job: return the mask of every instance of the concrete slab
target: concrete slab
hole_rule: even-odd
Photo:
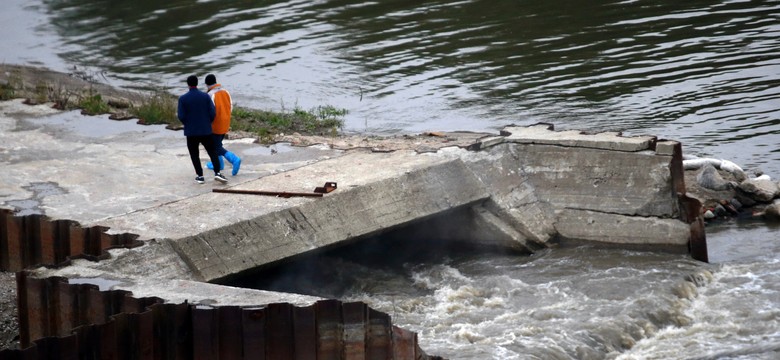
[[[279,143],[272,148],[244,141],[229,141],[226,147],[243,158],[241,172],[225,185],[210,180],[204,185],[196,184],[182,132],[86,116],[73,112],[54,112],[44,106],[30,107],[15,101],[0,103],[1,160],[8,172],[0,181],[0,205],[60,219],[74,220],[85,226],[104,226],[112,234],[133,233],[148,244],[139,248],[111,250],[112,259],[98,263],[79,262],[84,271],[119,277],[213,281],[307,252],[331,247],[423,222],[442,214],[473,217],[470,230],[448,226],[446,217],[433,222],[442,237],[462,241],[467,237],[480,243],[533,251],[558,238],[575,238],[608,244],[619,243],[677,244],[689,241],[690,229],[679,218],[672,161],[679,147],[676,142],[662,141],[661,152],[655,152],[656,137],[623,137],[616,133],[590,134],[569,131],[555,132],[550,125],[506,128],[499,137],[470,133],[445,134],[397,139],[394,151],[375,140],[355,141],[357,148],[336,151],[327,145],[291,147]],[[320,198],[285,198],[255,195],[216,193],[212,189],[288,192],[310,192],[328,182],[336,182],[339,189]],[[578,211],[594,213],[588,217],[619,226],[586,227]],[[418,143],[423,152],[411,148]]]
[[[652,248],[657,250],[668,249],[683,252],[687,251],[688,239],[690,235],[690,226],[676,219],[666,219],[647,217],[623,216],[583,210],[565,209],[560,212],[556,226],[562,239],[597,243],[602,245],[609,244],[616,246],[640,246],[646,249]],[[666,242],[659,242],[658,239],[666,239]]]
[[[71,266],[60,269],[40,269],[35,276],[42,278],[53,276],[66,277],[71,284],[92,284],[98,286],[101,291],[116,290],[130,291],[135,298],[150,297],[158,297],[169,303],[178,304],[182,303],[199,304],[213,306],[255,306],[278,302],[290,303],[296,306],[307,306],[324,299],[316,297],[304,295],[238,288],[195,281],[178,279],[164,279],[153,276],[132,277],[125,274],[108,273],[90,268],[81,264],[82,260],[78,260]]]
[[[30,106],[22,104],[20,100],[0,102],[0,162],[5,169],[0,181],[0,204],[22,209],[21,215],[32,213],[44,214],[54,219],[68,219],[77,221],[85,226],[97,225],[106,219],[210,192],[215,185],[208,169],[204,170],[209,182],[203,185],[194,183],[195,174],[190,162],[182,132],[167,130],[162,126],[143,126],[130,121],[122,122],[111,120],[104,116],[83,116],[78,111],[61,112],[44,105]],[[323,159],[341,156],[343,152],[323,147],[293,148],[282,144],[268,147],[240,142],[227,142],[226,147],[245,159],[237,177],[229,177],[231,186],[272,174],[289,170]],[[204,166],[207,160],[206,152],[201,150],[201,158]]]
[[[618,151],[633,152],[648,150],[653,148],[656,137],[648,136],[624,137],[616,132],[609,132],[590,134],[579,131],[554,131],[553,126],[546,124],[542,124],[528,127],[507,127],[502,131],[502,135],[506,135],[505,142],[510,142],[526,144],[541,144],[588,148]]]

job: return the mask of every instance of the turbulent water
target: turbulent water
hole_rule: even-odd
[[[780,1],[569,1],[491,0],[435,1],[300,1],[4,0],[0,20],[5,25],[0,62],[41,65],[121,86],[137,88],[166,87],[181,93],[186,75],[214,72],[243,106],[271,109],[331,105],[349,110],[344,131],[392,134],[430,130],[496,131],[507,124],[553,123],[557,128],[649,134],[682,141],[685,154],[723,158],[780,178]],[[352,252],[373,252],[370,247],[327,254],[257,282],[256,286],[364,301],[392,315],[397,324],[419,332],[424,350],[454,359],[605,358],[632,359],[777,359],[780,351],[780,228],[750,221],[708,227],[711,264],[696,263],[686,256],[583,248],[550,250],[530,256],[443,251],[439,248],[410,246],[428,257],[401,256],[409,244],[385,249],[396,262],[366,262]]]

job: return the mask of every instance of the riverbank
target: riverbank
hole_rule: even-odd
[[[79,110],[85,115],[95,115],[108,114],[110,119],[119,120],[129,120],[134,119],[140,124],[149,125],[162,124],[173,130],[182,130],[182,125],[177,116],[177,95],[187,88],[162,88],[155,84],[144,85],[140,84],[136,90],[120,89],[101,83],[98,75],[87,73],[74,68],[72,72],[62,73],[43,68],[24,66],[0,64],[0,100],[24,99],[25,104],[32,105],[50,103],[52,107],[61,110]],[[337,135],[344,124],[343,118],[349,111],[328,105],[321,105],[311,109],[303,109],[299,107],[277,111],[253,109],[234,104],[230,135],[234,138],[241,137],[254,137],[264,143],[273,143],[277,135],[300,133],[308,135]],[[201,84],[201,90],[206,87]]]

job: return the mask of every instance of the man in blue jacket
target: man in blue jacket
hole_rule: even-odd
[[[212,164],[219,164],[218,157],[212,135],[212,122],[216,115],[216,111],[215,106],[209,95],[201,91],[197,88],[198,80],[196,76],[192,75],[187,78],[187,83],[189,87],[189,91],[185,94],[179,97],[177,114],[179,119],[184,124],[184,134],[187,140],[187,146],[192,163],[196,173],[196,182],[201,184],[205,182],[203,175],[203,171],[199,155],[199,145],[203,145],[207,152],[211,160]],[[219,165],[214,168],[216,181],[226,183],[227,179],[220,172]]]

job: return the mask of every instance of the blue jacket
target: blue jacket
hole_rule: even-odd
[[[212,128],[211,124],[216,115],[216,111],[215,106],[209,95],[201,91],[194,87],[191,87],[188,92],[179,97],[177,114],[179,119],[184,125],[184,136],[200,136],[212,134]]]

